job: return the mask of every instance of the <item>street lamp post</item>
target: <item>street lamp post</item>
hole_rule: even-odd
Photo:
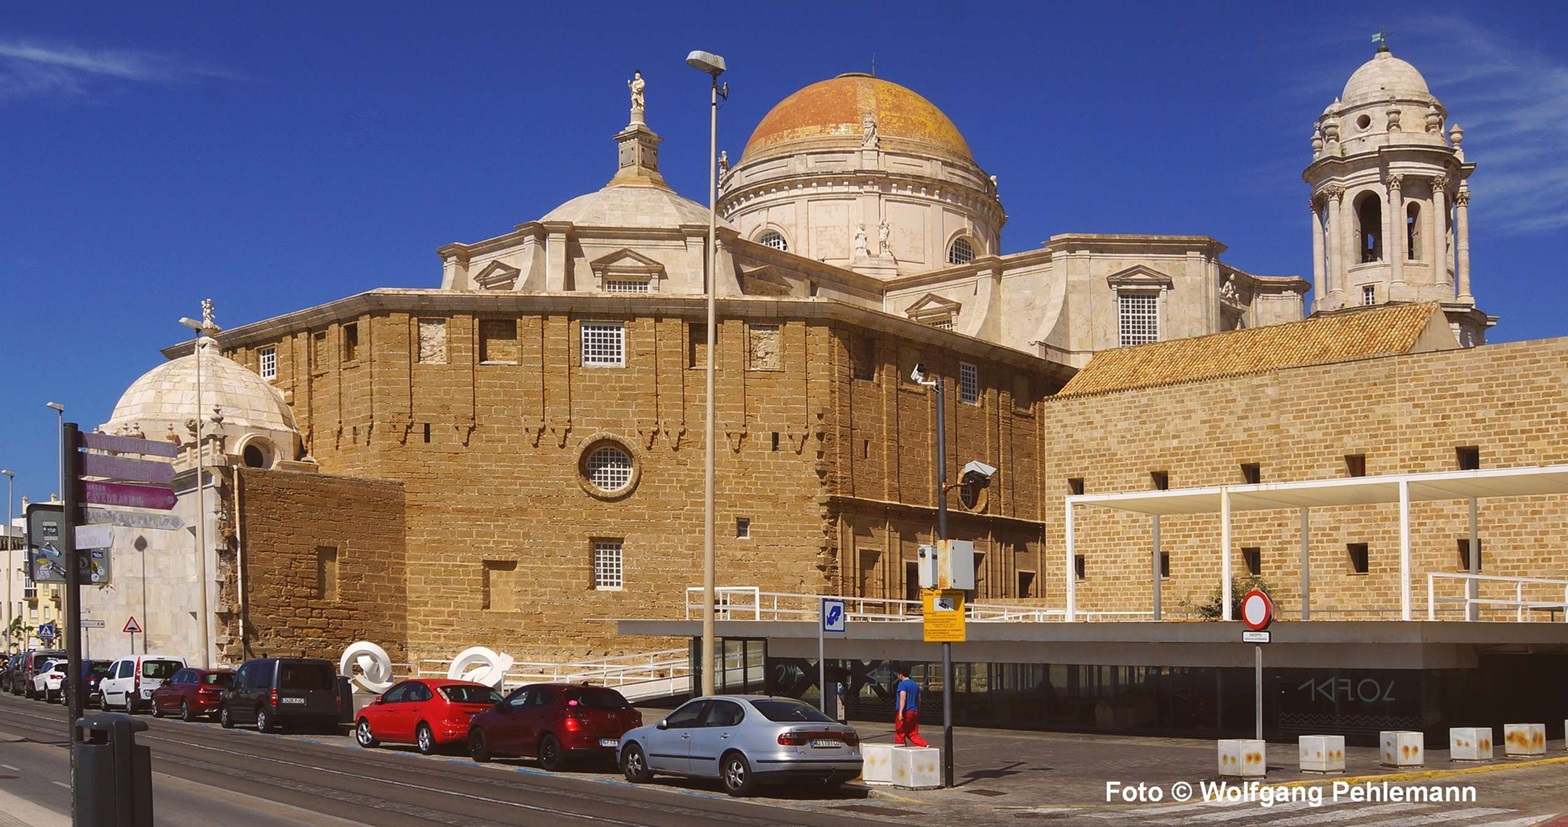
[[[57,412],[57,452],[63,457],[64,446],[63,439],[64,430],[63,417],[64,407],[61,403],[50,401],[45,406]],[[64,496],[64,469],[62,460],[59,465],[58,476],[58,489],[62,501]]]
[[[923,364],[917,364],[911,376],[918,384],[934,388],[936,409],[935,422],[936,453],[935,474],[935,492],[937,516],[937,547],[942,555],[950,552],[944,545],[947,538],[946,475],[945,416],[945,393],[942,379],[928,374]],[[944,641],[942,645],[943,704],[943,787],[954,786],[952,707],[953,695],[953,674],[950,642]]]
[[[7,477],[7,520],[5,526],[5,559],[4,568],[6,580],[6,605],[4,613],[4,636],[6,644],[6,653],[10,654],[11,638],[11,628],[14,616],[13,597],[13,582],[14,578],[13,553],[15,542],[12,538],[14,515],[12,508],[13,500],[14,472],[10,470],[0,470],[0,473]]]
[[[720,95],[727,99],[727,84],[721,85],[717,78],[728,68],[722,56],[698,50],[690,52],[686,59],[687,64],[711,76],[710,116],[709,201],[709,219],[705,280],[706,309],[705,407],[704,420],[704,517],[703,588],[705,606],[702,619],[701,686],[703,696],[715,693],[715,465],[715,405],[716,291],[717,261],[716,235],[717,149],[717,106]]]
[[[212,321],[212,300],[203,299],[203,318],[199,321],[184,317],[179,320],[180,324],[195,331],[194,349],[196,389],[195,451],[196,467],[195,481],[196,489],[196,556],[197,560],[199,661],[204,669],[209,663],[208,598],[206,533],[205,529],[206,517],[204,501],[203,413],[201,369],[205,334],[220,332],[220,328]],[[147,633],[144,628],[144,648]]]

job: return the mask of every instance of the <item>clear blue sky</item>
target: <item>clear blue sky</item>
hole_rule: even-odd
[[[490,238],[603,184],[615,169],[612,134],[627,122],[626,79],[639,67],[648,81],[648,122],[665,137],[660,162],[678,192],[705,201],[707,80],[682,62],[694,47],[725,55],[732,96],[720,112],[720,144],[736,157],[758,119],[793,90],[844,71],[870,71],[925,94],[960,126],[981,165],[998,176],[1005,209],[1004,252],[1024,251],[1061,232],[1209,234],[1228,245],[1227,262],[1254,273],[1311,275],[1307,190],[1301,179],[1314,120],[1373,49],[1369,35],[1386,25],[1395,54],[1414,63],[1466,132],[1467,157],[1480,165],[1472,181],[1472,263],[1479,306],[1502,318],[1494,342],[1562,335],[1568,214],[1568,3],[1384,3],[1316,10],[1300,3],[906,2],[885,3],[685,4],[514,3],[7,3],[0,11],[0,214],[0,466],[17,471],[17,495],[43,499],[56,489],[55,400],[88,429],[104,422],[127,385],[163,360],[158,350],[189,335],[176,321],[211,296],[220,325],[237,326],[379,287],[439,287],[439,244]]]

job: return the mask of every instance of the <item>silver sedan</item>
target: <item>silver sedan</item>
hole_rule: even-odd
[[[655,724],[632,729],[621,737],[617,758],[626,778],[635,784],[649,781],[656,773],[719,779],[728,794],[741,796],[753,793],[759,783],[799,778],[822,784],[831,790],[862,773],[862,759],[857,731],[830,718],[813,707],[795,699],[763,696],[710,696],[691,700]]]

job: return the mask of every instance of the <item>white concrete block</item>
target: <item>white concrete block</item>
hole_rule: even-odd
[[[1476,761],[1491,760],[1494,756],[1492,732],[1491,728],[1461,727],[1450,728],[1450,750],[1451,760],[1460,761]]]
[[[1546,752],[1545,724],[1505,724],[1504,729],[1505,755],[1512,757],[1544,756]]]
[[[891,744],[881,743],[870,744],[862,742],[861,747],[863,762],[862,781],[869,785],[891,785],[893,781],[892,758],[894,750],[899,748]]]
[[[936,789],[941,787],[941,750],[934,747],[894,747],[892,751],[892,776],[894,786],[906,789]]]
[[[1263,740],[1243,739],[1224,739],[1218,741],[1218,761],[1219,775],[1226,777],[1263,777],[1266,773],[1266,744]]]
[[[1299,736],[1298,745],[1300,769],[1305,772],[1330,773],[1341,773],[1345,771],[1345,740],[1343,736],[1333,735]]]
[[[1380,736],[1380,760],[1382,765],[1392,767],[1419,767],[1424,765],[1424,742],[1423,733],[1416,731],[1381,731]]]

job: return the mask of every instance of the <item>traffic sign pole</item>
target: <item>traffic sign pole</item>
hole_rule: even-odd
[[[828,600],[824,598],[819,598],[819,672],[820,706],[823,713],[832,717],[832,712],[828,707],[828,691],[826,675],[827,675],[825,655],[825,634],[827,622],[827,610]]]
[[[62,423],[61,445],[62,455],[61,459],[64,518],[59,540],[65,569],[65,582],[61,587],[65,593],[66,625],[65,632],[68,667],[66,677],[72,691],[67,692],[67,733],[70,749],[72,813],[77,813],[76,745],[79,741],[77,722],[83,715],[84,701],[82,674],[82,643],[79,551],[76,547],[75,527],[79,523],[81,482],[80,451],[81,437],[78,425],[74,423]]]

